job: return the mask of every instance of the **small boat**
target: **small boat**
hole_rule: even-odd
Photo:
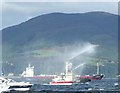
[[[95,74],[93,74],[93,77],[92,75],[91,80],[100,80],[105,76],[102,74],[100,74],[100,66],[98,62],[97,65],[97,73]]]
[[[9,91],[26,91],[30,90],[33,85],[34,84],[32,84],[28,82],[17,82],[11,79],[6,78],[2,77],[0,77],[0,92]]]
[[[10,86],[10,85],[7,84],[7,80],[4,78],[0,77],[0,93],[5,91],[9,91],[8,90]]]
[[[28,82],[17,82],[10,79],[9,83],[7,84],[11,86],[9,88],[10,90],[21,91],[27,91],[31,89],[29,88],[31,88],[33,84],[32,84]]]

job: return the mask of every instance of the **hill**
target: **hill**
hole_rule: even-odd
[[[90,43],[99,45],[100,47],[96,56],[103,57],[107,58],[111,60],[117,60],[117,56],[118,32],[118,21],[117,23],[118,17],[119,16],[104,12],[90,12],[86,13],[70,14],[58,13],[52,13],[39,16],[38,16],[20,24],[6,28],[2,30],[2,34],[3,38],[2,37],[3,43],[3,60],[5,64],[7,60],[7,66],[10,64],[14,64],[14,66],[17,65],[15,61],[17,61],[17,63],[21,63],[19,62],[22,61],[27,64],[25,60],[27,56],[31,56],[34,57],[29,60],[30,64],[31,62],[36,60],[37,63],[39,59],[40,60],[42,61],[46,56],[48,60],[49,59],[54,56],[55,57],[57,56],[56,55],[60,53],[60,50],[64,49],[60,47],[66,46],[70,46],[77,43],[90,42]],[[6,64],[3,65],[6,67]],[[28,63],[28,58],[27,61]]]

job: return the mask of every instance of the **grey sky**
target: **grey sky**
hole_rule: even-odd
[[[0,27],[0,29],[3,28],[14,25],[18,24],[27,20],[36,16],[38,16],[44,14],[55,12],[70,13],[81,13],[93,11],[102,11],[109,12],[115,14],[117,14],[118,10],[118,3],[116,2],[25,2],[27,3],[23,2],[6,2],[2,3],[2,15],[0,15],[4,18],[2,18],[2,27]],[[8,0],[4,0],[6,1]]]

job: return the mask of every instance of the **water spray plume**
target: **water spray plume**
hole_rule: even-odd
[[[82,66],[84,66],[85,63],[81,64],[78,65],[78,66],[71,70],[73,71]]]
[[[74,53],[74,55],[70,58],[68,59],[71,60],[78,56],[82,54],[87,53],[89,54],[90,52],[90,54],[95,52],[95,48],[99,45],[87,44],[85,47],[78,51]]]

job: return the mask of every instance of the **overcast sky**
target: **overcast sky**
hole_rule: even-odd
[[[18,24],[22,22],[24,22],[31,18],[44,14],[55,12],[70,13],[81,13],[95,11],[103,11],[115,14],[119,13],[118,12],[118,3],[116,2],[107,2],[109,0],[106,0],[106,2],[91,2],[87,2],[89,0],[83,0],[86,1],[86,2],[22,2],[22,0],[20,0],[20,3],[19,1],[18,3],[19,0],[3,0],[5,1],[7,2],[4,2],[2,2],[2,15],[0,15],[1,16],[3,20],[2,21],[2,27],[0,27],[0,29],[4,29],[3,28]],[[32,0],[27,0],[30,1],[34,1]],[[90,0],[93,1],[97,1],[95,0]],[[45,0],[43,1],[47,1],[49,0]],[[79,0],[75,0],[73,1],[77,1]],[[17,1],[17,2],[14,2],[13,1]],[[64,1],[66,0],[61,0]],[[40,0],[42,1],[44,0]],[[115,0],[111,0],[113,1]],[[7,1],[9,1],[8,3]],[[11,2],[10,1],[11,1],[13,2]]]

